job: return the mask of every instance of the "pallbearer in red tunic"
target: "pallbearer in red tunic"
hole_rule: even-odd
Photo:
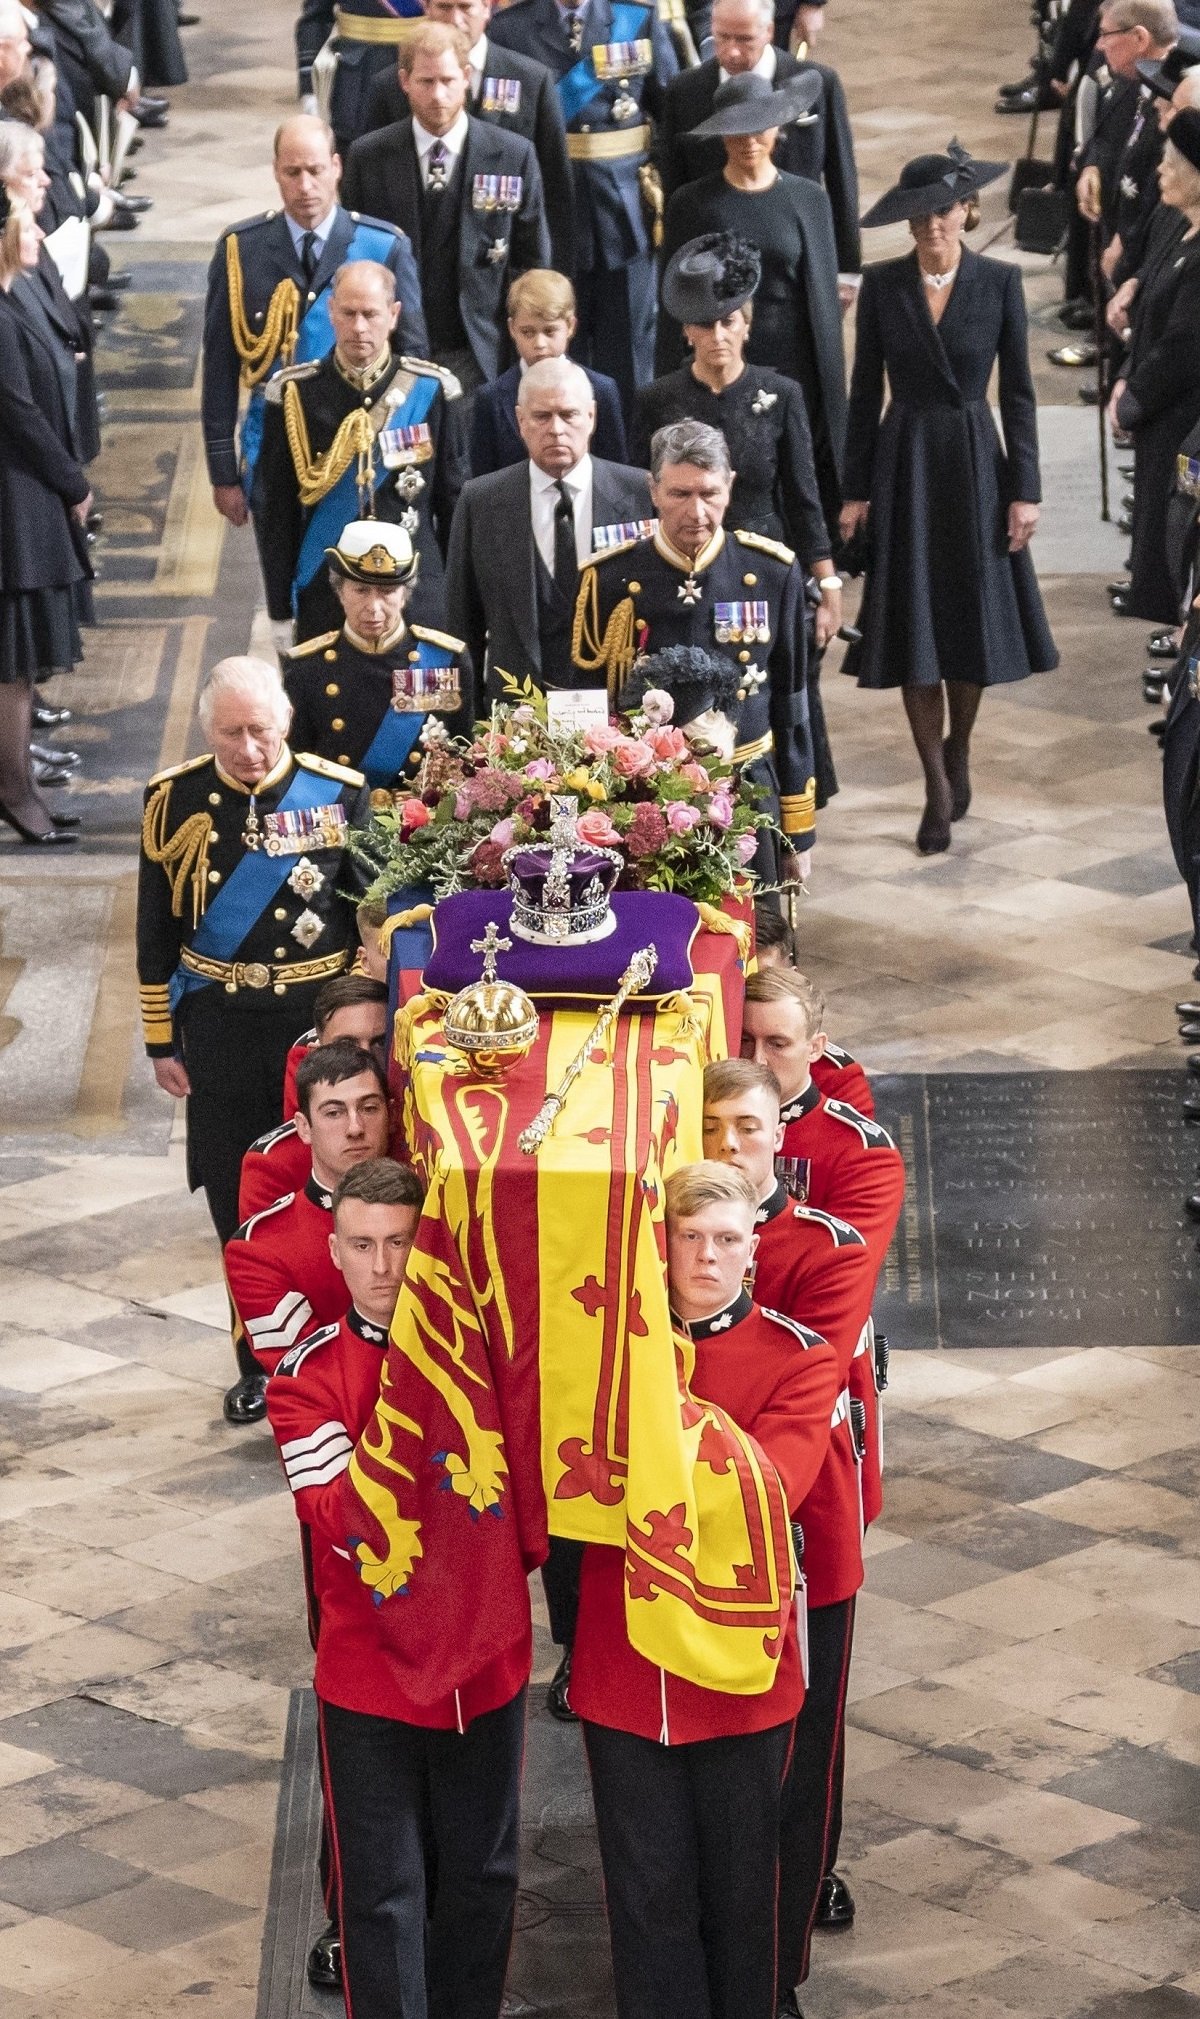
[[[776,2019],[775,1929],[780,1798],[794,1720],[804,1695],[799,1622],[792,1611],[774,1684],[763,1695],[735,1696],[689,1683],[647,1662],[630,1645],[625,1622],[624,1551],[590,1544],[584,1555],[570,1697],[584,1724],[605,1882],[619,2019],[697,2019]],[[761,1310],[742,1289],[753,1248],[756,1200],[743,1175],[705,1162],[676,1171],[666,1184],[667,1254],[673,1316],[696,1347],[691,1393],[720,1406],[755,1441],[784,1486],[788,1509],[798,1509],[824,1463],[839,1383],[834,1350],[793,1320]]]
[[[239,1215],[243,1223],[289,1192],[302,1190],[311,1172],[311,1149],[296,1129],[295,1118],[298,1106],[295,1081],[300,1063],[315,1046],[347,1038],[370,1050],[386,1063],[387,1017],[387,985],[363,974],[351,973],[336,977],[319,991],[314,1002],[314,1026],[303,1034],[290,1049],[285,1070],[282,1124],[256,1140],[243,1158],[239,1192]]]
[[[812,1077],[826,1096],[848,1103],[870,1119],[875,1113],[873,1096],[865,1069],[850,1052],[822,1033],[820,1050],[814,1050],[810,1068]],[[791,927],[771,900],[756,901],[754,908],[756,970],[761,974],[770,969],[794,970],[796,966],[795,940]]]
[[[745,1174],[758,1198],[754,1290],[762,1304],[821,1332],[836,1351],[841,1389],[827,1458],[799,1511],[808,1588],[809,1674],[782,1802],[779,1931],[780,2012],[794,2011],[794,1986],[807,1976],[808,1948],[827,1865],[827,1843],[841,1776],[845,1704],[853,1634],[855,1595],[863,1582],[861,1457],[850,1408],[849,1373],[870,1312],[875,1274],[863,1237],[843,1219],[796,1202],[776,1174],[774,1160],[783,1135],[778,1081],[770,1070],[744,1059],[710,1065],[705,1074],[704,1142],[707,1155]]]
[[[806,1203],[850,1222],[864,1238],[877,1283],[904,1203],[904,1164],[889,1135],[879,1124],[850,1105],[823,1095],[813,1076],[813,1061],[824,1051],[823,1000],[810,981],[796,970],[779,968],[748,978],[741,1053],[772,1069],[782,1086],[784,1134],[779,1168],[791,1190]],[[859,1405],[864,1444],[862,1476],[865,1522],[875,1519],[882,1507],[882,1431],[880,1393],[884,1376],[875,1351],[879,1343],[867,1331],[851,1365],[849,1384],[852,1399]],[[840,1927],[851,1923],[855,1907],[848,1888],[832,1869],[840,1839],[842,1759],[839,1755],[829,1833],[829,1865],[816,1925]]]
[[[297,1131],[311,1153],[311,1174],[301,1191],[285,1195],[239,1228],[225,1250],[226,1274],[237,1315],[265,1381],[282,1356],[312,1330],[341,1316],[347,1300],[345,1285],[330,1253],[331,1193],[341,1177],[357,1164],[387,1154],[390,1115],[383,1069],[376,1055],[346,1039],[334,1045],[316,1047],[299,1069]]]
[[[267,1388],[268,1412],[310,1552],[317,1628],[315,1680],[334,1877],[334,1905],[339,1911],[346,2010],[357,2019],[395,2019],[402,2014],[445,2013],[459,2019],[498,2019],[510,1943],[517,1887],[519,1783],[530,1650],[527,1633],[465,1686],[431,1703],[413,1703],[405,1692],[373,1598],[346,1551],[341,1489],[356,1441],[374,1416],[391,1320],[423,1201],[423,1187],[413,1171],[383,1159],[355,1165],[334,1192],[334,1256],[352,1303],[341,1321],[318,1330],[282,1358]],[[426,1900],[427,1848],[437,1865],[437,1897]]]

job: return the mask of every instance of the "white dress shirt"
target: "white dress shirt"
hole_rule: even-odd
[[[478,99],[488,59],[488,44],[486,34],[482,34],[471,49],[468,56],[469,78],[469,99],[473,103]]]
[[[555,553],[555,515],[559,500],[557,481],[530,462],[531,518],[534,541],[548,572],[553,576]],[[582,568],[591,558],[593,503],[593,475],[591,454],[585,454],[577,465],[561,479],[573,500],[577,561]]]
[[[429,187],[429,157],[439,138],[446,152],[446,181],[451,179],[468,137],[468,117],[464,110],[445,135],[438,136],[428,133],[414,115],[412,129],[423,186]]]
[[[763,78],[770,82],[774,82],[777,65],[777,48],[769,43],[760,58],[749,73]],[[727,82],[731,74],[725,70],[723,66],[719,66],[719,83]]]

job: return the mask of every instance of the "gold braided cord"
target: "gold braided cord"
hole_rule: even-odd
[[[300,296],[295,282],[285,277],[275,287],[266,311],[262,331],[256,334],[249,326],[245,312],[244,284],[237,235],[232,231],[226,239],[226,266],[232,339],[241,362],[241,383],[247,388],[253,388],[270,373],[277,361],[286,364],[291,362],[298,336]]]
[[[702,923],[709,932],[735,937],[739,957],[743,963],[749,958],[751,947],[751,932],[748,924],[733,918],[718,907],[703,901],[697,901],[697,909]]]
[[[358,481],[361,488],[372,488],[375,432],[368,409],[353,409],[341,422],[328,449],[321,455],[313,455],[302,403],[297,385],[291,380],[283,386],[282,403],[287,437],[297,478],[300,501],[306,508],[315,505],[334,488],[354,460],[359,460]]]
[[[172,916],[182,917],[184,888],[190,878],[192,894],[192,924],[194,929],[204,912],[207,898],[209,854],[212,820],[206,812],[188,816],[172,834],[167,833],[167,814],[172,782],[168,780],[157,788],[147,804],[142,821],[142,848],[149,862],[162,866],[170,884]]]
[[[588,568],[581,585],[574,614],[571,651],[572,660],[582,671],[595,672],[604,669],[610,700],[614,699],[633,667],[636,655],[636,613],[632,598],[626,597],[615,606],[602,635],[599,626],[599,600],[597,570]]]

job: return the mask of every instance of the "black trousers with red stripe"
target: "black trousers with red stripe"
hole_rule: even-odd
[[[855,1601],[851,1599],[808,1611],[809,1674],[805,1701],[795,1727],[795,1741],[783,1793],[780,1834],[779,1983],[783,1992],[802,1983],[808,1975],[810,1945],[822,1880],[831,1861],[830,1840],[834,1815],[840,1837],[841,1781],[845,1704],[853,1636]]]
[[[592,1723],[584,1725],[605,1886],[618,2019],[776,2019],[775,1934],[779,1805],[793,1726],[789,1723],[757,1732],[670,1746]]]
[[[519,1789],[524,1738],[526,1693],[523,1688],[509,1703],[474,1720],[464,1732],[429,1729],[319,1703],[327,1814],[332,1842],[343,1949],[343,1980],[349,2019],[498,2019],[511,1942],[518,1880]],[[426,1867],[430,1853],[437,1866],[435,1898],[427,1900]]]

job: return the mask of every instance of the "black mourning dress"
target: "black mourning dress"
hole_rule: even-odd
[[[1170,246],[1163,257],[1144,273],[1134,307],[1133,332],[1124,393],[1118,407],[1118,422],[1133,435],[1135,467],[1130,607],[1134,616],[1167,626],[1179,622],[1179,589],[1168,556],[1168,506],[1174,483],[1176,459],[1185,438],[1200,420],[1200,238],[1199,234]]]
[[[1012,501],[1040,501],[1036,408],[1028,358],[1023,290],[1018,268],[964,250],[948,305],[935,327],[915,253],[867,269],[860,297],[844,476],[845,498],[870,501],[867,574],[860,617],[861,644],[849,648],[843,669],[871,688],[956,681],[983,686],[1018,680],[1058,664],[1030,552],[1008,553],[1007,510]],[[988,402],[989,377],[998,361],[1003,447]],[[889,403],[881,418],[886,373]]]
[[[72,388],[52,336],[31,322],[10,295],[0,290],[0,682],[33,681],[50,672],[68,670],[83,657],[79,625],[90,618],[89,567],[84,533],[70,517],[70,509],[88,496],[89,482],[75,451]]]

